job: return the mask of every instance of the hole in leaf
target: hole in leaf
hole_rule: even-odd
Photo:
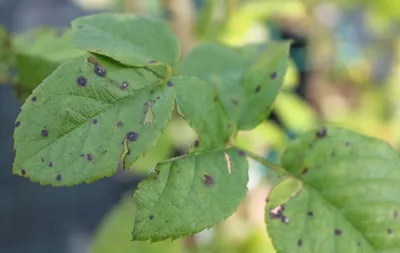
[[[48,130],[45,129],[41,131],[41,135],[44,137],[48,137]]]
[[[209,187],[213,185],[214,184],[214,180],[212,176],[205,174],[204,177],[203,183],[204,181],[205,186]]]
[[[137,140],[138,136],[139,138],[139,133],[132,131],[130,133],[129,131],[126,135],[126,138],[127,140],[132,142]]]
[[[49,167],[53,167],[53,162],[51,160],[48,164]]]
[[[323,127],[321,128],[317,131],[316,135],[318,138],[322,138],[326,137],[327,133],[327,128]]]
[[[85,77],[81,76],[79,76],[76,80],[76,82],[78,86],[82,86],[82,87],[86,85],[87,83],[87,79]]]
[[[59,181],[63,180],[62,179],[62,176],[60,174],[56,176],[56,180]]]

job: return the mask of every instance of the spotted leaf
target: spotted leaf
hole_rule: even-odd
[[[29,178],[44,185],[51,184],[55,186],[70,185],[93,181],[113,174],[119,169],[128,167],[152,146],[158,139],[170,118],[174,103],[174,93],[167,86],[165,80],[160,79],[151,72],[144,69],[129,68],[101,57],[92,55],[76,58],[63,64],[36,88],[23,106],[18,118],[14,135],[16,155],[13,167],[13,172]],[[151,101],[156,101],[150,106],[154,116],[151,123],[145,121],[146,110],[150,110],[147,105]],[[47,166],[51,160],[53,166]]]
[[[145,180],[140,183],[134,195],[134,199],[137,205],[137,209],[133,233],[133,240],[146,240],[157,241],[169,238],[174,239],[196,233],[212,226],[231,215],[245,196],[247,191],[248,167],[246,158],[234,149],[223,150],[192,154],[161,163],[157,166],[155,171]]]
[[[268,231],[272,238],[273,243],[278,252],[297,252],[312,253],[317,252],[392,253],[400,251],[400,220],[398,216],[400,205],[398,198],[400,191],[400,160],[396,151],[383,142],[354,132],[346,129],[332,127],[320,129],[306,134],[290,144],[283,157],[283,166],[292,176],[288,177],[273,189],[268,198],[265,216]]]

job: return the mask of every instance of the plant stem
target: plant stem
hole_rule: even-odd
[[[259,155],[252,152],[236,146],[236,145],[233,146],[245,152],[247,156],[263,165],[268,168],[274,170],[276,173],[288,175],[289,174],[285,169],[274,163],[270,161]]]

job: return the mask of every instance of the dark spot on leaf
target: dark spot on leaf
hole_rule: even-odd
[[[34,95],[31,99],[32,102],[36,102],[37,101],[37,97],[35,96]]]
[[[107,75],[107,71],[105,67],[99,64],[96,64],[94,68],[94,71],[97,76],[101,77],[105,77]]]
[[[116,127],[121,127],[122,126],[122,122],[120,121],[119,120],[116,124]]]
[[[151,64],[157,63],[157,61],[156,60],[152,60],[148,62]]]
[[[215,96],[213,100],[215,101],[213,102],[217,102],[218,100],[218,96]]]
[[[270,77],[272,78],[270,79],[275,79],[277,76],[277,72],[272,72],[274,73],[271,73]]]
[[[56,179],[57,181],[61,181],[62,180],[62,176],[60,174],[58,175],[57,175]]]
[[[227,127],[228,129],[231,128],[231,124],[227,124]]]
[[[127,155],[130,155],[131,154],[131,150],[129,149],[128,148]]]
[[[196,149],[199,145],[199,141],[197,138],[194,142],[194,144],[193,144]]]
[[[394,212],[394,218],[397,218],[398,216],[398,211],[396,209]]]
[[[139,138],[139,133],[131,131],[132,132],[128,132],[126,135],[126,138],[127,140],[132,142],[137,140],[138,136]]]
[[[87,59],[88,62],[94,65],[98,65],[99,63],[97,59],[93,56],[89,56]]]
[[[44,163],[44,158],[41,158],[42,163]]]
[[[268,203],[269,202],[269,198],[267,197],[266,199],[266,203]]]
[[[240,102],[235,99],[231,99],[231,101],[234,105],[238,105],[239,103]]]
[[[76,80],[77,85],[80,86],[85,86],[87,83],[87,79],[85,77],[81,76],[79,76]]]
[[[238,153],[239,156],[245,156],[245,152],[243,150],[239,150]]]
[[[85,155],[84,154],[80,154],[81,157],[85,157]]]
[[[302,175],[304,175],[308,172],[308,168],[306,166],[302,171]]]
[[[15,127],[19,127],[20,125],[20,121],[18,121],[15,123]]]
[[[388,228],[387,231],[388,234],[391,234],[392,233],[392,229]]]
[[[41,131],[41,135],[44,137],[48,137],[48,130],[45,129]]]
[[[261,86],[259,85],[258,85],[255,90],[255,93],[257,93],[261,90]]]
[[[203,181],[206,186],[208,186],[208,187],[213,185],[214,183],[214,178],[213,180],[212,176],[206,174],[204,175],[204,179]]]
[[[307,214],[308,216],[312,217],[313,216],[313,212],[312,211],[308,211]]]
[[[335,236],[340,236],[342,233],[343,232],[339,229],[335,229],[334,232]]]
[[[121,83],[120,88],[122,90],[124,90],[128,88],[129,84],[127,81],[125,81]]]
[[[316,136],[319,138],[324,138],[327,134],[327,128],[323,127],[321,128],[317,131]]]
[[[93,119],[92,122],[93,124],[97,124],[98,122],[98,120],[97,119]]]
[[[153,220],[154,219],[154,215],[150,215],[149,218],[151,220]]]
[[[53,162],[51,160],[48,164],[49,167],[53,167]]]
[[[345,144],[346,146],[350,146],[350,142],[348,141],[346,141]]]
[[[285,216],[283,216],[282,215],[281,220],[283,223],[288,224],[290,220]]]
[[[174,86],[172,82],[169,80],[168,79],[167,86],[169,87],[173,87]]]
[[[86,157],[86,158],[88,161],[92,161],[93,159],[92,155],[91,154],[87,154]]]
[[[301,247],[303,243],[302,239],[299,239],[297,243],[298,246]]]
[[[101,152],[103,153],[101,154],[105,154],[109,151],[105,150]]]
[[[26,174],[26,171],[23,169],[21,169],[21,174],[24,175]]]
[[[159,100],[160,98],[160,96],[156,96],[158,97],[155,99]]]

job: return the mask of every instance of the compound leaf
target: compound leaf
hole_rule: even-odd
[[[231,149],[192,154],[159,164],[149,178],[140,183],[134,195],[134,199],[137,205],[137,209],[133,233],[133,240],[148,240],[157,241],[169,238],[174,239],[199,232],[214,225],[232,214],[246,195],[248,176],[248,164],[243,152]]]
[[[176,92],[176,101],[178,112],[187,120],[189,124],[198,134],[200,138],[194,143],[197,150],[223,147],[229,138],[233,130],[233,126],[220,100],[217,92],[214,87],[198,78],[179,77],[181,78],[170,78],[170,83],[173,84]]]
[[[79,47],[95,53],[107,56],[126,65],[140,67],[145,66],[155,61],[170,65],[174,64],[178,59],[180,52],[180,48],[179,41],[165,22],[143,17],[133,15],[121,14],[102,13],[78,18],[71,22],[73,33],[73,42]]]
[[[294,176],[287,178],[274,188],[269,196],[265,215],[268,231],[278,252],[302,252],[306,253],[327,252],[393,253],[400,251],[400,220],[398,216],[400,208],[398,197],[400,193],[400,160],[396,151],[383,142],[354,132],[346,129],[331,127],[308,133],[290,144],[283,157],[283,167]]]
[[[44,185],[51,184],[55,186],[72,185],[96,180],[113,174],[119,169],[130,166],[143,153],[156,142],[171,116],[174,103],[174,91],[166,85],[166,81],[157,77],[153,73],[143,69],[128,68],[98,56],[82,56],[64,63],[36,88],[23,106],[20,114],[17,119],[14,135],[16,155],[13,167],[13,173],[28,177],[33,181],[38,182]],[[152,121],[146,121],[146,114],[150,110],[153,114]]]
[[[264,120],[270,112],[274,101],[282,85],[288,62],[289,46],[289,42],[271,42],[264,45],[255,46],[255,44],[240,48],[236,47],[229,47],[221,44],[213,43],[206,43],[195,48],[183,59],[181,70],[183,75],[190,76],[196,76],[216,86],[217,90],[229,116],[239,130],[253,128]]]

